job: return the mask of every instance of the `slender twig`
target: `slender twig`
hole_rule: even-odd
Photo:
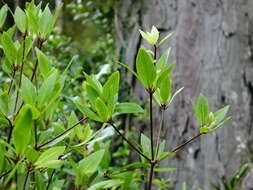
[[[160,142],[161,131],[163,126],[164,118],[165,109],[162,107],[161,108],[161,113],[160,124],[157,138],[156,149],[155,148],[156,152],[156,155],[157,157]]]
[[[113,123],[109,123],[114,129],[118,134],[119,135],[123,138],[123,140],[127,142],[129,146],[133,148],[137,153],[146,159],[146,160],[150,161],[152,160],[145,155],[137,148],[136,147],[133,143],[126,138],[119,130]]]
[[[19,97],[19,92],[21,87],[22,81],[23,70],[25,57],[25,53],[26,43],[25,44],[26,37],[26,33],[23,38],[23,48],[22,57],[22,61],[21,66],[19,79],[17,92],[16,97],[14,108],[14,112],[13,112],[15,115],[16,110]]]
[[[33,81],[36,75],[36,73],[38,65],[38,59],[37,59],[33,70],[32,75],[30,80]],[[39,38],[39,41],[38,44],[39,42],[38,49],[42,50],[41,49],[44,41],[40,39]]]
[[[34,125],[34,136],[35,144],[35,148],[37,151],[38,141],[37,128],[37,120],[35,120]]]
[[[154,45],[154,60],[155,62],[153,63],[156,63],[157,53],[157,45]]]
[[[51,174],[49,179],[48,182],[46,189],[47,190],[49,190],[50,185],[54,174],[56,170],[54,169]]]
[[[14,64],[11,66],[13,67],[12,76],[10,84],[8,91],[8,95],[9,95],[12,87],[15,76],[16,72],[16,65]]]
[[[23,188],[21,189],[25,190],[26,188],[26,186],[30,172],[30,169],[28,168],[25,178],[24,185],[23,183]]]
[[[153,116],[152,105],[153,93],[151,92],[149,93],[150,97],[150,131],[151,145],[151,150],[152,160],[154,160],[154,149],[153,145],[154,146],[153,127]]]
[[[44,143],[38,146],[37,145],[37,149],[40,149],[45,146],[49,144],[57,139],[61,137],[71,130],[77,126],[81,123],[85,121],[86,120],[87,120],[86,116],[85,118],[83,118],[80,120],[75,124],[69,128],[67,129],[63,132],[52,139],[47,141]]]
[[[5,176],[9,174],[11,171],[12,170],[9,170],[5,172],[0,176],[0,179]]]
[[[14,127],[10,119],[5,115],[4,116],[7,121],[8,121],[10,129],[9,132],[7,141],[9,145],[11,138],[12,132]]]
[[[152,158],[150,162],[150,168],[149,179],[147,183],[148,183],[148,190],[151,190],[152,188],[152,182],[154,170],[155,163],[156,163],[154,152],[154,144],[153,127],[153,111],[152,107],[153,95],[154,91],[152,90],[148,91],[149,93],[150,107],[149,105],[150,109],[150,130],[151,146],[151,152]],[[158,46],[154,45],[154,64],[156,64],[157,54],[157,47]]]
[[[206,133],[198,133],[198,134],[193,137],[192,137],[185,142],[181,144],[172,150],[171,152],[177,152],[178,151],[185,146],[197,138]]]
[[[148,186],[148,190],[151,190],[152,188],[152,182],[154,170],[155,163],[151,163],[151,165],[149,177]]]

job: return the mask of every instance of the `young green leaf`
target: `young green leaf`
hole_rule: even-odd
[[[107,106],[102,99],[98,97],[95,104],[95,107],[98,114],[104,122],[107,122],[111,116],[110,114]]]
[[[56,69],[55,71],[50,74],[45,80],[42,84],[42,85],[39,90],[38,95],[38,107],[42,107],[44,105],[52,98],[52,94],[54,91],[55,85],[57,81],[58,75],[58,73]]]
[[[94,87],[94,91],[95,89],[99,95],[101,95],[103,90],[103,88],[100,82],[93,76],[89,76],[88,74],[84,73],[86,80],[86,81],[93,89]]]
[[[39,117],[39,113],[37,109],[34,107],[28,104],[25,104],[21,109],[14,122],[14,127],[12,135],[13,135],[13,139],[14,145],[16,149],[16,153],[19,155],[24,153],[30,141],[31,137],[31,133],[33,124],[33,120],[37,119]]]
[[[141,144],[142,150],[145,155],[149,157],[151,157],[151,142],[149,138],[143,134],[141,134]]]
[[[161,81],[160,90],[160,96],[162,101],[163,102],[161,103],[166,105],[169,101],[171,97],[171,80],[169,76],[167,76],[167,78],[166,76],[162,82]]]
[[[58,146],[50,148],[41,154],[38,159],[35,163],[34,165],[35,165],[37,169],[42,168],[48,167],[49,168],[58,168],[60,165],[61,160],[58,160],[60,155],[62,155],[65,150],[65,147],[63,146]]]
[[[149,43],[153,45],[155,45],[157,42],[159,37],[159,33],[156,27],[154,25],[151,30],[151,32],[146,32],[146,33],[141,30],[139,30],[140,33],[143,38]]]
[[[215,123],[218,123],[222,121],[225,117],[229,109],[229,106],[225,106],[225,107],[220,109],[214,113],[214,115]]]
[[[120,103],[116,104],[115,111],[116,113],[123,114],[129,114],[134,113],[132,114],[142,113],[144,112],[143,108],[142,108],[137,104],[133,103],[129,103],[128,102],[124,103]]]
[[[103,122],[102,118],[101,118],[87,107],[87,106],[84,105],[79,102],[74,102],[74,103],[81,112],[90,119],[95,121],[102,122]]]
[[[35,48],[36,53],[38,60],[38,65],[40,70],[43,77],[43,78],[47,78],[49,73],[50,72],[52,68],[51,63],[47,56],[40,50],[37,48]]]
[[[204,126],[206,123],[208,119],[209,112],[208,103],[205,97],[201,94],[200,94],[197,104],[193,102],[192,103],[195,113],[196,116],[199,122],[200,126]]]
[[[5,22],[7,16],[8,10],[8,5],[7,4],[3,4],[5,5],[1,7],[0,12],[0,28],[2,28]]]
[[[136,67],[138,76],[145,88],[152,88],[154,84],[153,84],[156,78],[156,70],[153,62],[151,57],[150,56],[144,48],[140,48],[137,55],[136,62]]]
[[[6,57],[11,64],[14,64],[16,60],[17,54],[17,50],[11,38],[8,34],[9,33],[4,32],[1,36],[1,45],[2,43],[4,53]]]
[[[24,103],[33,105],[34,107],[35,105],[37,96],[35,87],[34,86],[30,80],[25,76],[23,75],[22,79],[21,92],[22,97],[24,101]]]
[[[52,23],[51,25],[53,18],[53,17],[48,6],[49,5],[47,5],[41,15],[39,21],[39,29],[40,37],[45,39],[49,33],[50,33],[52,28],[51,29]]]
[[[160,58],[158,60],[156,64],[157,71],[158,73],[162,71],[166,66],[168,62],[168,60],[171,50],[171,48],[168,49],[168,50],[164,52]]]
[[[15,24],[16,24],[18,29],[23,33],[27,32],[26,31],[28,26],[27,19],[26,15],[24,11],[18,7],[16,9],[13,17],[14,17]]]
[[[100,162],[101,162],[104,155],[104,151],[105,152],[102,148],[102,150],[100,150],[91,154],[80,161],[78,165],[80,171],[84,174],[91,174],[96,171],[99,166]]]
[[[159,46],[162,44],[173,35],[173,32],[168,33],[159,43]]]

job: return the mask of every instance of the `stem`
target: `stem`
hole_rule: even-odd
[[[35,67],[34,67],[32,75],[30,80],[33,81],[36,75],[37,68],[38,66],[38,60],[37,58],[35,65]],[[42,39],[41,41],[40,39],[39,42],[38,49],[41,50],[43,43]]]
[[[137,153],[146,159],[146,160],[151,161],[150,158],[149,158],[145,155],[137,148],[136,148],[134,144],[125,137],[113,123],[109,123],[114,129],[118,134],[119,135],[123,138],[123,140],[127,142],[129,146],[133,148]]]
[[[14,115],[16,111],[16,110],[19,97],[19,89],[21,88],[22,78],[24,64],[25,54],[26,42],[25,44],[26,36],[27,35],[24,35],[23,40],[23,45],[22,60],[20,73],[18,86],[16,98],[14,108]]]
[[[75,124],[69,128],[67,129],[63,132],[52,139],[48,141],[47,141],[44,143],[38,146],[37,147],[38,150],[54,141],[59,138],[63,136],[65,134],[71,130],[75,127],[77,126],[84,121],[88,119],[86,118],[87,117],[83,118],[80,120]]]
[[[47,190],[49,190],[50,185],[54,174],[56,170],[54,169],[51,174],[49,179],[48,182],[46,189]]]
[[[156,150],[155,148],[156,152],[156,157],[158,153],[158,150],[160,142],[161,131],[163,126],[164,118],[165,109],[163,108],[161,108],[161,113],[160,124],[158,133],[158,137],[156,145]]]
[[[10,129],[9,132],[7,141],[9,145],[11,138],[12,132],[14,127],[11,121],[8,117],[4,115],[5,119],[8,121]]]
[[[15,77],[16,71],[16,67],[14,63],[13,68],[12,77],[10,85],[8,91],[8,96],[10,92],[13,84],[13,81]]]
[[[154,146],[153,137],[153,118],[152,105],[153,93],[151,92],[149,93],[150,97],[150,132],[151,144],[151,148],[152,160],[154,160],[154,149],[153,144]]]
[[[151,167],[149,177],[148,186],[148,190],[151,190],[152,188],[152,181],[153,177],[154,169],[155,164],[153,163],[151,163]]]
[[[157,52],[157,45],[154,45],[154,60],[156,64]]]
[[[0,176],[0,179],[5,176],[9,174],[12,170],[9,170],[5,172]]]
[[[21,189],[25,190],[26,188],[26,186],[28,179],[30,171],[30,170],[29,168],[26,174],[25,180],[23,186],[23,188]]]
[[[38,137],[37,134],[37,120],[35,120],[34,125],[34,131],[35,145],[35,149],[37,150]]]
[[[202,135],[206,133],[200,133],[196,135],[197,136],[192,137],[185,142],[173,149],[171,152],[176,152],[191,142]]]

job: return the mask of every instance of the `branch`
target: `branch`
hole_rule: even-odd
[[[156,155],[157,157],[160,142],[161,131],[163,126],[164,118],[165,109],[162,107],[161,108],[161,113],[160,124],[158,133],[158,137],[156,145],[156,150],[155,148],[156,152]]]
[[[71,130],[77,126],[81,123],[87,120],[87,117],[83,118],[80,120],[75,124],[69,128],[67,129],[63,132],[52,139],[38,146],[37,145],[37,150],[38,150],[54,141],[59,138],[61,137]]]
[[[54,169],[51,174],[49,179],[48,182],[46,189],[47,190],[49,190],[50,185],[54,174],[56,170]]]
[[[0,176],[0,179],[5,176],[9,174],[12,170],[9,170],[5,172]]]
[[[154,149],[153,145],[154,147],[153,131],[153,115],[152,106],[153,92],[149,92],[150,98],[150,132],[151,144],[151,148],[152,160],[154,160]]]
[[[192,137],[185,142],[175,148],[171,151],[169,152],[177,152],[178,151],[185,146],[190,143],[194,140],[201,136],[202,135],[206,133],[200,133],[196,135],[197,136]]]
[[[23,40],[23,45],[22,60],[20,72],[18,87],[16,97],[14,108],[14,112],[13,112],[15,115],[16,110],[19,97],[19,91],[21,87],[22,79],[23,70],[24,64],[25,54],[26,42],[25,44],[26,36],[27,35],[24,35]]]
[[[28,170],[26,174],[25,179],[23,186],[23,188],[21,189],[25,190],[26,188],[26,186],[30,172],[30,171],[29,167]]]
[[[32,75],[30,80],[33,81],[36,75],[36,73],[38,65],[38,57],[35,64],[32,74]],[[39,43],[38,48],[40,51],[42,47],[44,41],[43,41],[39,39]]]
[[[109,123],[114,129],[123,139],[125,141],[129,144],[130,148],[131,147],[140,155],[150,162],[152,160],[149,158],[145,155],[137,148],[136,148],[134,144],[125,137],[113,123]]]

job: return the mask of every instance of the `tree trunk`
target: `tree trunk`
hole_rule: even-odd
[[[175,182],[175,189],[180,190],[182,182],[186,181],[190,190],[194,190],[198,187],[210,189],[209,181],[217,182],[220,178],[229,177],[237,170],[242,163],[252,161],[253,157],[253,132],[252,128],[253,108],[253,0],[247,0],[147,0],[143,1],[127,0],[122,0],[118,2],[115,18],[116,33],[118,38],[117,51],[122,61],[134,68],[135,59],[137,50],[142,44],[147,45],[140,37],[138,29],[150,30],[153,25],[157,26],[162,36],[174,30],[174,36],[159,49],[160,53],[172,46],[172,55],[169,62],[176,61],[173,78],[174,90],[184,86],[183,92],[175,100],[166,113],[163,135],[167,145],[166,150],[170,150],[181,142],[194,135],[198,132],[197,122],[193,115],[190,99],[196,100],[200,92],[204,94],[209,101],[210,109],[214,111],[226,105],[230,105],[230,113],[233,120],[221,129],[211,134],[204,135],[175,156],[164,161],[161,165],[165,167],[176,167],[178,171],[167,173],[163,176],[173,178]],[[134,89],[132,94],[137,96],[141,100],[146,100],[146,93],[139,83],[128,73],[128,82]],[[157,127],[159,113],[155,119]]]

